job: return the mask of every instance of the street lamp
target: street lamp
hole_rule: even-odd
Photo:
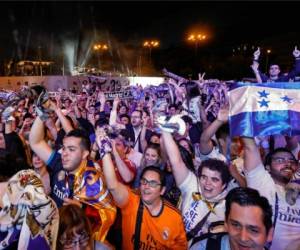
[[[195,57],[196,57],[199,44],[205,40],[207,39],[207,35],[202,33],[193,33],[189,35],[187,39],[190,43],[191,42],[195,44]]]
[[[98,66],[100,70],[100,55],[101,51],[105,51],[108,50],[108,45],[106,44],[97,43],[99,44],[95,44],[93,47],[94,51],[99,52],[97,53],[98,61]]]
[[[149,50],[149,57],[151,63],[151,52],[153,48],[155,48],[159,47],[160,43],[159,45],[159,41],[155,40],[146,40],[145,42],[144,40],[143,47],[150,49]]]

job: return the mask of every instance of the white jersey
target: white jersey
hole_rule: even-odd
[[[274,181],[270,175],[265,169],[263,165],[260,165],[254,169],[246,174],[246,178],[248,186],[255,189],[259,191],[261,195],[266,197],[269,201],[272,206],[273,210],[273,222],[275,217],[276,219],[275,232],[274,232],[272,244],[270,250],[281,250],[300,249],[300,199],[297,200],[296,204],[292,206],[287,203],[285,199],[285,191],[282,186],[276,185]],[[276,192],[278,198],[276,200]],[[276,210],[276,202],[278,205]],[[276,213],[277,209],[279,211]]]
[[[199,156],[201,160],[202,161],[210,159],[216,159],[226,162],[226,158],[222,153],[221,154],[219,150],[215,145],[212,150],[209,154],[202,154],[201,151]]]
[[[199,96],[192,98],[189,103],[189,107],[187,106],[187,102],[186,100],[183,104],[183,107],[184,111],[182,113],[191,117],[193,122],[194,123],[201,122],[200,111],[201,97]]]
[[[199,185],[197,181],[197,177],[190,170],[187,177],[181,185],[179,186],[182,196],[181,210],[183,217],[185,228],[187,233],[191,231],[198,223],[209,211],[209,210],[205,202],[201,200],[199,201],[194,201],[193,196],[193,192],[201,192]],[[201,235],[208,232],[208,228],[211,222],[224,221],[225,215],[225,200],[223,199],[217,205],[214,209],[215,213],[210,213],[207,219],[202,228],[196,235],[197,236]],[[191,241],[188,243],[191,244]]]

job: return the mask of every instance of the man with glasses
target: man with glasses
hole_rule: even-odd
[[[166,182],[164,174],[160,169],[151,166],[144,169],[141,174],[139,193],[135,192],[117,180],[112,161],[111,156],[112,147],[109,139],[102,128],[97,128],[96,133],[96,140],[99,150],[100,157],[103,162],[103,171],[107,182],[107,186],[112,195],[117,206],[120,207],[122,214],[122,228],[123,236],[122,249],[183,249],[187,249],[187,242],[183,223],[181,215],[177,209],[167,202],[163,200],[162,196],[165,190],[165,186]]]
[[[116,98],[114,101],[112,111],[111,109],[109,124],[112,126],[117,127],[120,129],[127,129],[130,135],[130,139],[133,145],[132,146],[134,150],[141,153],[143,152],[141,142],[141,133],[143,126],[147,126],[144,124],[143,117],[143,113],[141,110],[135,109],[132,113],[130,119],[130,123],[126,125],[117,122],[117,108],[119,103],[119,99]],[[147,129],[146,128],[146,133],[145,137],[147,141],[149,140],[152,134],[151,130]]]
[[[293,56],[295,57],[295,62],[294,67],[288,74],[280,75],[280,67],[276,64],[271,64],[269,68],[269,76],[266,75],[259,71],[259,64],[260,48],[259,48],[254,52],[254,56],[253,63],[251,67],[256,77],[257,82],[287,82],[294,79],[300,72],[300,52],[297,48],[297,46],[295,46],[295,48],[293,52]]]
[[[285,148],[278,148],[268,154],[266,158],[265,167],[264,166],[261,159],[259,150],[253,138],[243,138],[244,144],[244,165],[246,174],[247,186],[259,191],[261,195],[266,197],[272,206],[273,212],[273,222],[275,230],[271,247],[270,250],[285,249],[300,249],[300,199],[298,199],[294,205],[290,205],[285,201],[286,192],[285,188],[290,179],[298,168],[298,162],[293,154]]]

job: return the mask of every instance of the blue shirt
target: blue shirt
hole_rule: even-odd
[[[53,151],[46,164],[50,170],[51,195],[51,197],[55,202],[57,206],[58,207],[62,207],[64,198],[67,198],[72,196],[69,191],[66,187],[66,177],[67,173],[63,168],[61,157],[61,155],[57,151]],[[67,181],[69,181],[69,186],[73,186],[74,185],[70,183],[71,179]]]

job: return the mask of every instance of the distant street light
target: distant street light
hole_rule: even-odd
[[[160,44],[159,41],[155,40],[146,40],[145,42],[144,40],[143,47],[150,49],[149,50],[149,57],[151,63],[151,53],[153,48],[155,48],[159,47]]]
[[[95,44],[93,48],[95,49],[93,50],[108,50],[108,48],[107,44]]]
[[[108,46],[107,44],[103,44],[99,43],[100,44],[95,44],[93,47],[94,51],[95,51],[99,52],[97,54],[98,61],[98,65],[99,71],[101,67],[100,60],[100,54],[103,50],[104,51],[108,50]]]
[[[198,33],[193,33],[189,35],[187,39],[190,43],[191,42],[195,44],[195,58],[197,55],[198,47],[200,43],[207,39],[207,35],[206,34]]]

